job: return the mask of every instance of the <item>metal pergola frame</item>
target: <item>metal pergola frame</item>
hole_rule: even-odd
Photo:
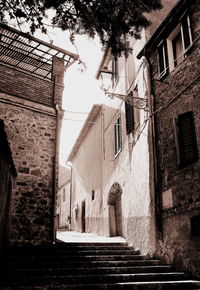
[[[49,43],[43,41],[26,33],[21,32],[14,28],[8,26],[4,24],[0,23],[0,63],[11,66],[18,69],[37,76],[44,79],[51,80],[52,64],[52,60],[54,56],[64,59],[64,63],[66,70],[74,61],[78,60],[79,56],[61,48]]]

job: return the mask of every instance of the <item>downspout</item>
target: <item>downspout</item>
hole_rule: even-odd
[[[56,102],[55,106],[56,114],[56,140],[55,144],[54,163],[54,171],[53,169],[54,174],[54,178],[53,199],[53,242],[54,244],[56,240],[57,222],[56,218],[57,216],[56,211],[57,205],[57,201],[58,183],[59,157],[60,138],[60,133],[62,122],[62,121],[64,114],[64,110],[61,109],[60,104],[59,106]]]
[[[148,82],[150,86],[149,103],[149,123],[150,135],[149,133],[150,138],[149,142],[150,152],[150,164],[153,164],[150,168],[150,172],[154,173],[150,180],[150,188],[152,193],[153,201],[152,203],[153,207],[153,212],[155,217],[154,222],[155,220],[155,241],[158,241],[160,235],[162,231],[162,225],[160,217],[160,198],[158,194],[159,193],[158,186],[158,177],[157,156],[156,135],[155,121],[155,117],[154,113],[155,109],[155,97],[153,80],[152,67],[150,60],[146,55],[145,57],[149,67],[147,77],[148,75]],[[157,250],[157,247],[154,248]]]
[[[56,239],[56,232],[57,228],[56,217],[57,217],[56,213],[58,185],[58,179],[59,161],[59,157],[60,137],[60,133],[61,129],[62,121],[64,115],[64,111],[61,107],[62,103],[62,98],[64,87],[64,60],[55,56],[54,56],[52,60],[52,70],[53,92],[53,103],[56,113],[56,122],[55,143],[54,151],[53,172],[53,182],[52,203],[53,201],[52,208],[52,242],[55,243]]]

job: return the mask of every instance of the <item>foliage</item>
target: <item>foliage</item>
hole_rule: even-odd
[[[113,55],[119,55],[123,52],[128,52],[129,48],[125,40],[125,35],[131,35],[137,38],[140,37],[141,29],[146,27],[150,24],[145,14],[161,8],[160,0],[1,0],[0,5],[0,17],[2,22],[7,14],[11,19],[16,18],[19,24],[22,20],[30,23],[30,30],[32,35],[36,29],[41,29],[45,34],[46,30],[46,27],[44,23],[47,12],[49,8],[55,8],[56,13],[52,20],[52,25],[60,27],[64,30],[68,30],[73,34],[86,34],[90,37],[94,37],[95,33],[99,35],[101,42],[104,47],[111,47]]]

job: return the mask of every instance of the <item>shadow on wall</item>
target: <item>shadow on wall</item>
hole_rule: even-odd
[[[9,242],[9,236],[11,223],[10,218],[11,205],[12,197],[12,189],[15,179],[17,175],[15,167],[12,158],[12,154],[7,140],[7,136],[5,131],[4,124],[2,120],[0,120],[0,181],[1,179],[0,186],[0,254],[2,253],[3,249]]]

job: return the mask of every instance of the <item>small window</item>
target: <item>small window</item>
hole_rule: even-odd
[[[167,51],[167,47],[165,39],[164,41],[162,41],[160,45],[158,47],[158,56],[159,72],[159,77],[161,78],[167,74],[168,70],[168,64]]]
[[[114,127],[114,136],[115,140],[114,138],[115,144],[114,142],[115,146],[115,155],[116,157],[121,150],[121,117],[119,116],[115,122]]]
[[[198,153],[196,137],[194,121],[193,112],[187,112],[180,115],[176,118],[174,120],[175,135],[177,154],[178,164],[180,168],[184,167],[195,162],[198,158]]]
[[[125,106],[126,122],[126,130],[127,134],[133,133],[132,132],[134,129],[134,111],[133,106],[132,106],[126,102],[125,101]]]
[[[65,192],[65,187],[63,190],[63,201],[64,203],[66,199]]]

